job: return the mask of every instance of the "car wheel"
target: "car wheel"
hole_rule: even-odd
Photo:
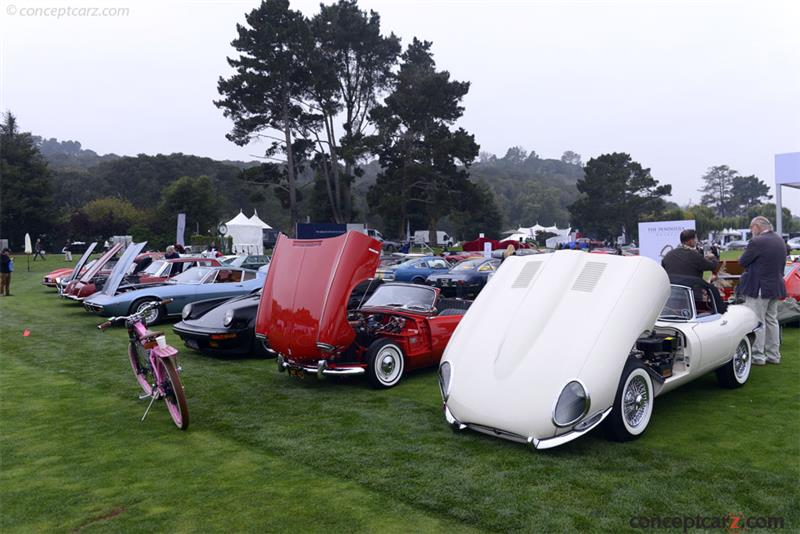
[[[156,324],[162,320],[164,316],[163,306],[160,305],[153,309],[144,317],[146,325]],[[139,312],[144,306],[153,302],[160,302],[158,298],[151,297],[149,298],[143,298],[135,301],[131,307],[130,312],[131,314]]]
[[[751,345],[748,337],[744,337],[739,343],[730,362],[715,370],[719,384],[724,388],[733,389],[743,386],[747,381],[749,377],[752,363],[751,352]]]
[[[631,361],[625,367],[616,393],[612,411],[607,420],[607,431],[610,439],[617,441],[628,441],[636,439],[644,433],[651,418],[654,399],[654,391],[652,379],[647,371],[639,361]]]
[[[425,279],[420,277],[416,277],[412,279],[412,283],[421,285],[425,283]]]
[[[393,253],[395,250],[395,246],[391,244],[388,244],[383,247],[383,248],[386,252],[391,253]]]
[[[370,346],[366,354],[367,364],[367,376],[370,383],[373,387],[380,389],[386,389],[394,386],[401,380],[404,369],[404,356],[401,348],[391,340],[387,339],[380,339],[373,342]]]

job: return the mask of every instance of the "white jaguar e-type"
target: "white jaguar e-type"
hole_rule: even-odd
[[[622,441],[633,439],[644,433],[652,414],[654,397],[714,369],[722,386],[736,388],[747,382],[751,366],[751,343],[760,325],[753,311],[740,304],[719,311],[706,283],[699,279],[669,280],[661,266],[648,258],[593,255],[575,251],[560,251],[552,254],[507,258],[467,312],[451,338],[440,362],[439,379],[446,420],[456,430],[471,429],[491,435],[532,444],[536,449],[552,448],[581,436],[604,421],[611,438]]]

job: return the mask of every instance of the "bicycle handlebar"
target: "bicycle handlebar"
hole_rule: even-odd
[[[110,327],[115,323],[122,320],[130,320],[134,318],[140,318],[145,314],[154,308],[172,303],[174,299],[169,298],[159,301],[152,301],[135,313],[128,316],[120,317],[112,317],[107,321],[97,326],[97,328],[103,331]]]

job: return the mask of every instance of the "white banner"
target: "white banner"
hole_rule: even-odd
[[[639,223],[638,226],[639,231],[640,255],[650,258],[656,261],[660,264],[663,257],[671,250],[680,246],[680,233],[686,229],[695,229],[695,220],[681,220],[679,221],[666,221]]]
[[[185,229],[186,223],[186,217],[185,213],[178,213],[177,223],[176,238],[176,243],[182,246],[185,245],[184,238]]]

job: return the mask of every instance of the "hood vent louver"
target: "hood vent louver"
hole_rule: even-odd
[[[585,265],[580,274],[575,281],[571,289],[577,291],[588,292],[592,292],[596,286],[607,265],[606,263],[588,261]]]
[[[524,265],[511,287],[514,288],[527,288],[535,276],[543,262],[538,261],[536,262],[529,262]]]

